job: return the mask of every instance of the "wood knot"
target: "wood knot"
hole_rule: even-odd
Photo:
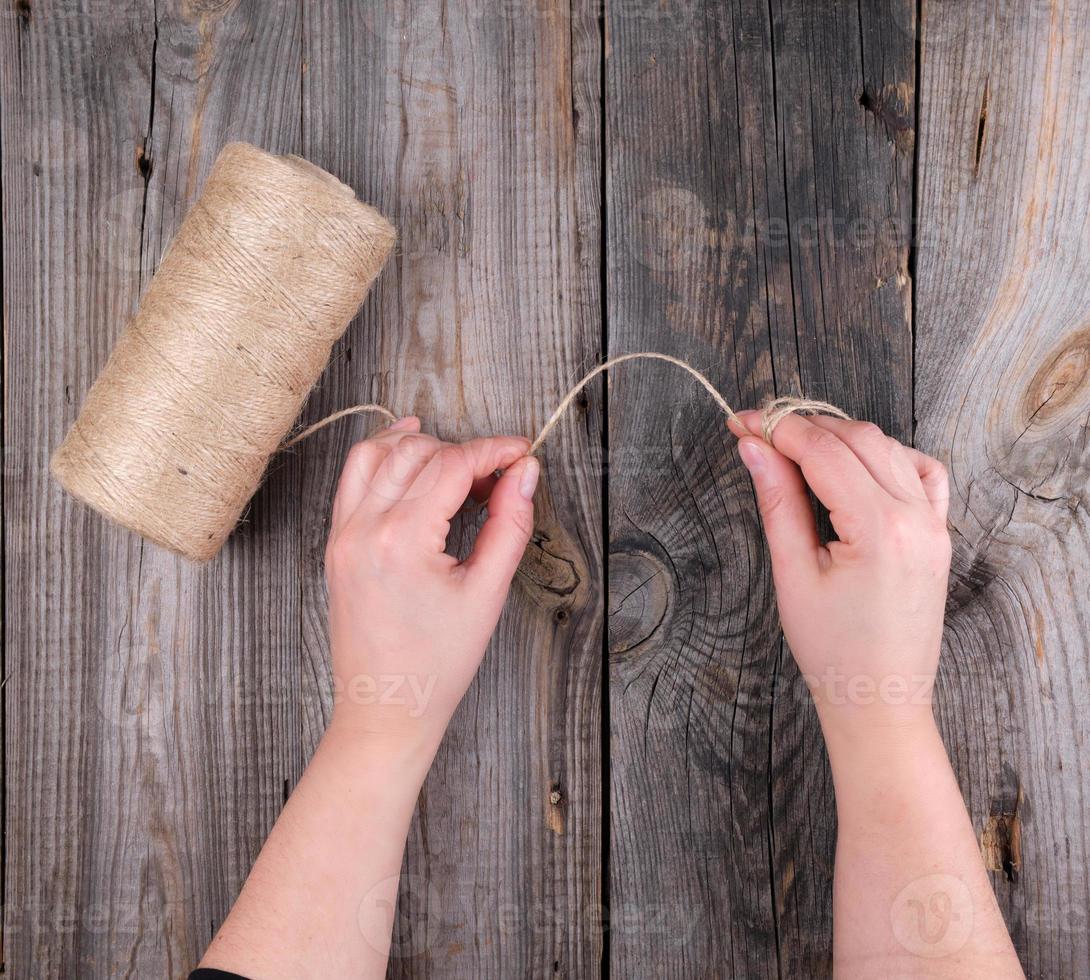
[[[1064,425],[1085,415],[1090,387],[1090,329],[1085,329],[1066,339],[1062,346],[1048,355],[1027,387],[1021,406],[1023,423],[1028,430],[1048,427],[1057,422]]]
[[[952,559],[946,607],[946,616],[953,616],[961,610],[986,600],[985,596],[996,576],[996,569],[986,551],[968,553],[961,549],[956,549]]]
[[[611,656],[621,657],[631,652],[650,639],[666,624],[670,610],[670,587],[673,577],[668,570],[668,559],[657,554],[643,542],[637,543],[625,538],[614,543],[609,555],[609,631]]]
[[[136,148],[135,156],[137,172],[146,183],[150,178],[152,170],[152,161],[146,152],[146,145],[142,144]]]
[[[1090,408],[1090,331],[1089,327],[1066,335],[1061,342],[1042,356],[1028,383],[1001,383],[999,400],[996,409],[1001,426],[999,451],[993,454],[995,470],[1001,479],[1027,500],[1059,505],[1057,519],[1078,506],[1090,474],[1090,460],[1086,452],[1087,429],[1085,420]],[[1021,360],[1010,367],[1010,382],[1017,382],[1016,372],[1023,378],[1029,373]]]
[[[518,577],[522,585],[543,606],[554,608],[553,617],[557,624],[566,625],[570,619],[570,607],[586,577],[581,554],[564,529],[549,518],[545,518],[536,526],[518,569]]]
[[[883,126],[887,139],[901,152],[909,152],[913,149],[915,137],[913,122],[914,102],[913,87],[906,83],[888,84],[876,88],[866,83],[858,99],[860,106],[875,117]]]
[[[985,865],[991,871],[1002,872],[1008,883],[1016,884],[1022,864],[1022,849],[1021,844],[1022,822],[1029,813],[1022,787],[1017,775],[1009,765],[1004,765],[998,797],[993,799],[990,815],[980,835],[980,846]]]
[[[981,834],[980,845],[986,869],[1002,873],[1008,882],[1016,884],[1021,864],[1021,824],[1017,813],[1002,813],[989,817]]]
[[[546,814],[546,824],[553,833],[559,836],[565,832],[565,819],[564,796],[560,786],[555,784],[550,789],[549,798],[549,807]]]

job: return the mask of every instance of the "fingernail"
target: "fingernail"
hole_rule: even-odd
[[[766,462],[765,452],[756,439],[748,438],[739,442],[739,454],[744,464],[752,475],[764,469]]]
[[[524,465],[520,476],[519,487],[519,493],[524,499],[529,500],[533,498],[539,478],[540,469],[540,465],[535,458],[529,457]]]
[[[388,431],[394,431],[403,430],[411,427],[416,418],[412,416],[408,416],[399,419],[390,425]]]

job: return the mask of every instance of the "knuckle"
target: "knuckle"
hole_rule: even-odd
[[[417,529],[417,522],[404,508],[394,507],[379,524],[375,531],[375,544],[378,549],[384,551],[395,550],[404,541],[405,537]]]
[[[325,568],[327,576],[331,579],[342,578],[353,566],[356,559],[356,549],[350,539],[341,534],[333,534],[327,543],[325,554]]]
[[[387,519],[374,528],[369,539],[369,550],[373,564],[380,568],[389,568],[397,566],[401,557],[405,552],[404,543],[405,533],[403,521],[396,519]]]
[[[807,455],[813,458],[821,458],[839,454],[843,448],[843,443],[831,432],[817,426],[809,426],[804,437],[804,450]]]
[[[784,489],[778,486],[773,486],[766,489],[759,497],[758,504],[761,515],[767,519],[778,513],[784,506],[787,498]]]
[[[926,515],[910,507],[894,507],[884,512],[882,517],[883,539],[895,555],[938,562],[949,559],[951,548],[950,537],[945,523],[930,515]]]
[[[435,452],[439,442],[435,437],[423,434],[412,433],[403,436],[396,444],[396,451],[399,455],[411,459],[420,459],[425,458]]]
[[[458,446],[467,461],[472,464],[475,468],[495,453],[494,448],[498,441],[498,437],[490,437],[471,440]]]
[[[373,443],[369,441],[362,441],[354,444],[349,450],[346,457],[345,466],[348,467],[358,468],[363,465],[368,458],[375,452],[375,447]]]
[[[878,425],[869,421],[856,421],[849,423],[851,431],[860,439],[871,441],[876,441],[880,440],[884,442],[888,437]]]
[[[917,523],[911,513],[899,507],[894,507],[884,512],[883,523],[887,536],[894,542],[900,544],[909,543],[919,538]]]
[[[927,457],[928,461],[928,478],[935,486],[948,487],[949,483],[949,476],[947,468],[943,463],[931,457]]]
[[[511,514],[511,522],[518,535],[521,540],[527,539],[532,535],[534,524],[532,511],[526,511],[520,510]]]
[[[465,451],[461,446],[448,444],[442,447],[438,452],[440,465],[443,473],[449,475],[460,475],[465,471],[469,471],[471,467]]]

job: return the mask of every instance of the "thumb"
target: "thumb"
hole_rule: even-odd
[[[538,481],[541,466],[536,458],[527,455],[506,469],[493,488],[488,501],[488,517],[478,535],[474,549],[464,564],[469,578],[476,581],[489,591],[499,591],[505,593],[523,555],[533,529],[534,509],[532,500]]]
[[[745,436],[739,442],[739,455],[751,475],[775,573],[779,580],[798,568],[818,570],[818,554],[822,547],[818,535],[813,511],[802,474],[798,466],[759,437]]]

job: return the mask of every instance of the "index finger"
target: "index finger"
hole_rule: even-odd
[[[504,469],[526,454],[530,445],[529,440],[519,437],[500,436],[474,439],[462,444],[448,444],[438,451],[417,476],[397,505],[398,509],[425,510],[431,515],[447,520],[459,511],[475,486],[498,470]]]
[[[831,521],[840,539],[846,542],[858,536],[860,523],[867,522],[891,498],[878,484],[854,452],[834,433],[815,424],[805,417],[794,414],[783,418],[775,428],[772,439],[775,448],[798,465],[810,489],[829,512]],[[753,435],[761,436],[761,417],[759,412],[741,414],[742,421]]]
[[[398,420],[386,429],[354,445],[349,452],[342,469],[334,497],[331,520],[331,529],[336,531],[358,507],[375,472],[382,461],[387,450],[405,435],[419,433],[421,425],[417,416],[407,416]]]

